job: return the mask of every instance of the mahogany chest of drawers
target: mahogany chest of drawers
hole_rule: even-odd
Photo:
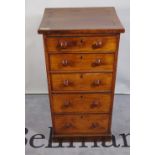
[[[43,35],[48,85],[52,120],[53,132],[53,140],[61,140],[66,141],[71,140],[75,141],[80,140],[99,140],[111,137],[112,110],[114,94],[116,73],[117,59],[119,43],[120,33],[124,32],[124,29],[119,20],[113,7],[105,7],[103,8],[46,8],[38,32]]]

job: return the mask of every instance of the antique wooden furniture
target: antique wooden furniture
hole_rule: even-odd
[[[45,9],[44,15],[40,26],[38,32],[43,35],[48,83],[53,129],[53,139],[56,140],[100,140],[111,136],[111,132],[112,112],[114,93],[116,73],[117,59],[119,43],[120,33],[124,32],[124,29],[119,20],[113,7],[106,7],[102,8],[49,8]]]

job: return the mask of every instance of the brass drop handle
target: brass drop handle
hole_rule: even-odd
[[[100,126],[99,125],[98,123],[92,123],[91,126],[92,129],[94,129]]]
[[[61,41],[58,43],[58,47],[62,49],[66,49],[68,45],[67,41]]]
[[[72,127],[73,125],[70,123],[65,123],[64,128],[67,129]]]
[[[66,60],[62,60],[62,65],[65,66],[69,65],[69,64],[68,60],[64,59]]]
[[[70,83],[69,80],[64,80],[63,84],[65,85],[63,86],[69,86]]]
[[[96,80],[92,83],[96,86],[99,86],[101,84],[101,80]]]
[[[101,48],[103,44],[103,42],[101,41],[95,41],[92,45],[93,50],[94,49]]]
[[[63,104],[64,107],[66,108],[70,106],[70,102],[69,101],[65,101]]]
[[[93,101],[91,105],[91,108],[98,107],[99,106],[99,102],[97,101]]]

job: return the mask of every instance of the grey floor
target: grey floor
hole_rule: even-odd
[[[26,119],[25,126],[28,130],[28,132],[25,136],[27,141],[26,146],[26,155],[62,155],[62,153],[65,155],[99,155],[103,154],[108,155],[129,155],[130,149],[130,147],[126,146],[121,135],[119,134],[126,134],[130,133],[130,96],[128,95],[115,95],[113,111],[112,132],[112,133],[116,139],[116,144],[117,142],[118,147],[115,147],[115,145],[109,146],[113,143],[109,142],[105,145],[111,147],[106,147],[101,145],[103,144],[100,142],[97,143],[98,147],[91,147],[95,144],[90,142],[85,143],[86,147],[79,147],[83,144],[79,143],[74,143],[75,148],[71,147],[68,147],[69,143],[63,143],[63,147],[58,147],[59,143],[53,143],[51,148],[47,148],[50,130],[51,125],[50,116],[49,100],[47,95],[26,95],[26,100],[25,98],[26,104],[26,112],[25,110],[26,115]],[[129,143],[130,139],[128,135],[126,138],[126,142],[129,146]],[[46,137],[41,137],[41,135],[35,135],[37,134],[41,134],[45,136]],[[41,148],[34,148],[34,146],[38,146]],[[33,138],[35,137],[36,139]]]

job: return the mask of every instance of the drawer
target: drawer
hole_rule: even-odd
[[[82,115],[54,115],[54,117],[55,131],[54,129],[55,134],[72,134],[79,133],[88,134],[93,133],[95,134],[100,133],[104,133],[108,132],[108,127],[110,116],[111,115],[99,114],[92,114],[94,115],[88,114],[84,114]]]
[[[86,112],[91,113],[91,112],[98,113],[109,113],[110,111],[111,101],[112,97],[111,94],[60,94],[56,94],[52,95],[52,100],[53,112],[56,113],[82,113]]]
[[[112,88],[112,73],[77,73],[73,74],[68,73],[64,74],[52,74],[51,78],[52,86],[53,90],[56,91],[63,91],[67,90],[72,91],[70,90],[81,91],[96,91],[107,90],[111,90]]]
[[[86,52],[107,51],[115,52],[117,48],[117,36],[105,36],[101,37],[47,37],[45,43],[46,43],[46,47],[48,52],[71,52],[79,52],[81,51]]]
[[[114,54],[52,54],[54,55],[50,55],[50,70],[55,71],[83,71],[87,70],[92,71],[112,71],[113,69],[114,58]]]

